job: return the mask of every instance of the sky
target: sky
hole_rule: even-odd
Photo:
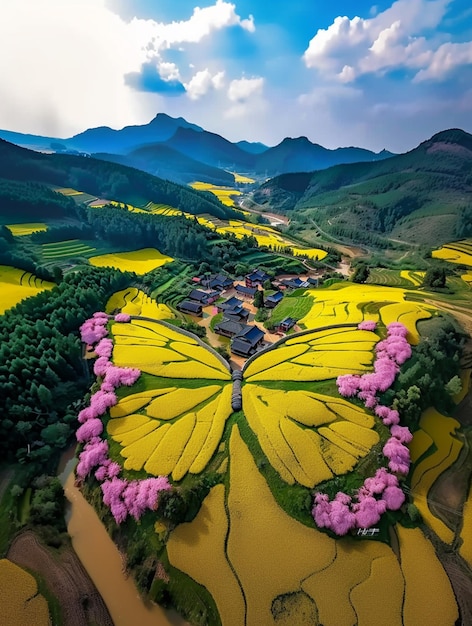
[[[0,129],[65,138],[91,127],[106,126],[114,128],[147,123],[159,113],[180,117],[234,141],[260,141],[272,147],[287,137],[303,136],[326,147],[358,146],[375,150],[407,151],[440,130],[457,127],[472,133],[472,8],[469,0],[381,0],[376,2],[339,0],[181,0],[0,0]]]

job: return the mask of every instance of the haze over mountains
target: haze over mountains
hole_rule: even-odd
[[[338,164],[382,160],[393,155],[387,151],[376,153],[361,148],[349,147],[332,150],[311,142],[305,137],[287,138],[275,147],[268,147],[262,144],[243,141],[234,144],[218,134],[212,133],[181,118],[176,118],[160,113],[150,123],[139,126],[127,126],[120,130],[103,127],[89,129],[68,139],[34,136],[0,129],[0,137],[15,144],[39,150],[70,151],[95,155],[99,158],[143,169],[149,173],[180,182],[195,180],[218,183],[230,182],[226,170],[241,172],[267,177],[283,173],[323,169]]]

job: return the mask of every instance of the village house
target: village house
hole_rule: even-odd
[[[264,343],[264,332],[256,326],[246,326],[246,328],[234,337],[231,342],[231,350],[233,353],[243,357],[248,357],[256,352]]]
[[[188,314],[200,316],[202,315],[202,304],[192,300],[185,300],[177,305],[177,309],[183,313]]]
[[[273,308],[278,304],[280,303],[283,298],[284,297],[282,292],[278,291],[276,291],[276,292],[266,297],[264,301],[264,306],[267,308]]]
[[[253,300],[256,292],[259,289],[256,287],[249,287],[245,285],[237,284],[236,283],[235,288],[236,292],[246,299],[251,300]]]
[[[264,282],[271,278],[268,274],[262,270],[256,269],[251,272],[250,274],[246,275],[245,279],[245,283],[247,287],[257,287],[258,285],[262,286]]]

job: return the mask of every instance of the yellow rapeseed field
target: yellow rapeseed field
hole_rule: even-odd
[[[201,584],[210,592],[216,604],[222,624],[245,624],[245,603],[240,587],[225,553],[225,547],[228,530],[228,519],[226,514],[224,486],[220,484],[212,488],[203,503],[196,518],[192,522],[179,525],[173,532],[167,546],[167,551],[171,564],[182,571]]]
[[[430,317],[434,307],[406,300],[407,290],[399,288],[368,285],[347,284],[349,285],[337,285],[332,289],[318,290],[314,289],[306,291],[306,296],[314,299],[312,307],[308,314],[298,322],[308,328],[317,328],[334,323],[351,323],[356,324],[365,319],[378,321],[378,314],[363,312],[372,302],[378,302],[383,323],[400,320],[405,324],[408,330],[408,340],[413,344],[418,341],[418,333],[415,325],[418,320]]]
[[[460,536],[462,541],[459,550],[460,555],[465,559],[472,569],[472,531],[471,533],[472,525],[472,485],[471,485],[467,501],[464,503],[462,528]]]
[[[230,172],[234,175],[235,183],[251,184],[256,182],[255,179],[234,172]]]
[[[421,286],[422,284],[425,272],[414,271],[406,270],[402,270],[400,273],[400,277],[405,279],[411,282],[415,286]]]
[[[460,423],[455,419],[442,415],[434,409],[430,408],[422,414],[419,426],[433,441],[435,449],[414,467],[411,477],[411,489],[413,496],[413,500],[428,526],[446,543],[452,543],[455,534],[446,526],[444,522],[434,515],[429,506],[427,498],[432,485],[442,473],[456,461],[464,443],[455,437],[456,430],[460,427]]]
[[[47,289],[51,289],[56,285],[38,278],[30,273],[10,266],[0,265],[0,290],[2,295],[0,301],[0,315],[26,298],[37,295],[38,293]]]
[[[220,186],[207,183],[197,181],[190,184],[191,187],[197,190],[204,191],[208,191],[214,194],[224,205],[229,206],[235,206],[234,200],[230,196],[241,195],[240,191],[230,187]]]
[[[4,626],[49,626],[50,622],[48,606],[44,597],[38,593],[37,583],[33,576],[12,562],[7,559],[0,559],[0,588],[1,592],[0,611],[0,623]]]
[[[454,626],[459,616],[456,600],[448,577],[436,555],[432,544],[425,537],[419,528],[405,528],[398,524],[395,528],[399,541],[401,565],[405,581],[405,593],[403,609],[404,622],[405,626]]]
[[[124,271],[136,272],[138,274],[144,274],[151,271],[156,268],[173,261],[173,258],[163,254],[154,248],[147,248],[130,252],[113,253],[90,257],[89,261],[91,265],[99,267],[112,267]]]
[[[166,304],[158,303],[144,292],[136,288],[129,288],[117,292],[111,296],[106,305],[105,311],[110,314],[119,311],[130,315],[146,317],[159,320],[161,319],[166,320],[174,318],[174,314]]]
[[[433,250],[432,255],[433,258],[438,258],[452,263],[472,266],[472,239],[446,244],[437,250]]]
[[[47,231],[48,227],[45,223],[39,222],[34,223],[8,224],[5,226],[9,229],[13,236],[26,236],[31,234],[35,232]]]
[[[373,430],[374,422],[372,417],[359,408],[342,399],[337,399],[307,391],[287,391],[268,389],[249,384],[243,386],[243,406],[245,415],[249,425],[258,438],[261,447],[271,464],[285,482],[291,484],[297,482],[310,488],[336,475],[345,473],[353,468],[361,458],[367,455],[369,451],[379,440],[378,434]]]
[[[260,246],[266,246],[270,247],[275,251],[282,250],[287,247],[291,248],[295,256],[306,256],[313,259],[321,260],[327,256],[327,252],[317,248],[301,247],[294,244],[284,237],[281,233],[269,226],[257,225],[251,223],[238,220],[231,220],[228,222],[223,222],[211,216],[198,216],[199,223],[222,234],[234,234],[239,240],[245,236],[253,236],[257,241]]]

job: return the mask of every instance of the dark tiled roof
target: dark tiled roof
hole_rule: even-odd
[[[202,306],[200,303],[190,300],[184,300],[178,305],[178,309],[182,311],[187,311],[200,314],[202,311]]]
[[[236,338],[231,345],[231,351],[242,356],[249,356],[254,347],[249,343]]]
[[[264,336],[264,332],[256,326],[247,326],[244,330],[238,334],[237,339],[243,339],[253,345],[257,344]]]
[[[214,329],[217,333],[221,331],[234,335],[238,335],[245,327],[245,325],[239,322],[234,320],[225,319],[216,325]]]
[[[253,287],[247,287],[243,285],[236,285],[235,289],[239,292],[247,295],[254,296],[257,290],[257,288]]]
[[[273,294],[269,296],[265,299],[267,303],[268,302],[273,302],[277,303],[281,301],[282,300],[284,296],[283,295],[280,291],[278,291]]]
[[[209,296],[206,292],[199,290],[196,289],[191,291],[188,297],[189,299],[194,300],[198,302],[205,302],[207,301]]]

